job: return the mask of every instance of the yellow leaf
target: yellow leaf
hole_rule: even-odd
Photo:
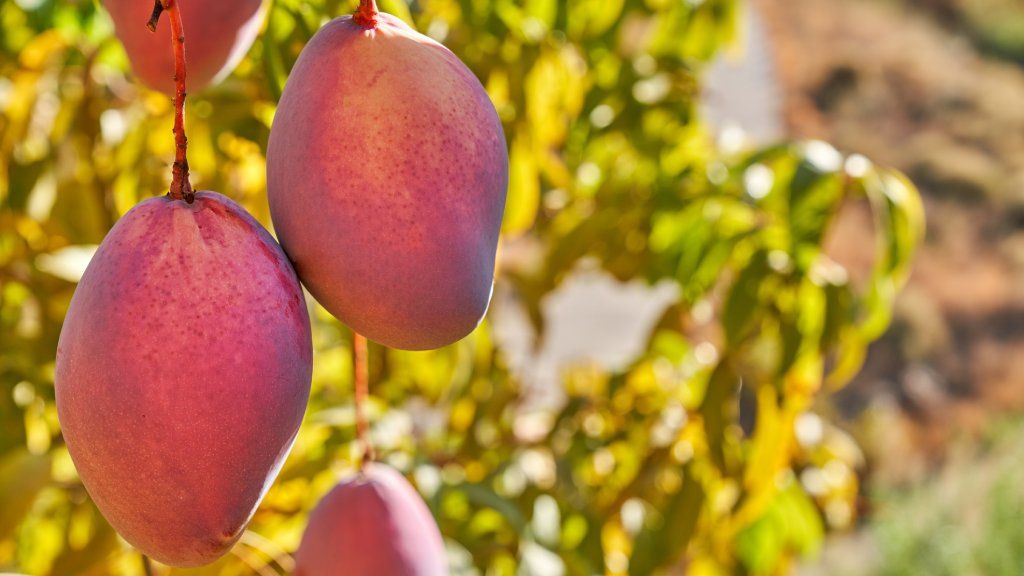
[[[534,221],[538,210],[540,199],[540,186],[537,162],[534,153],[523,132],[519,132],[511,147],[510,154],[510,182],[502,230],[503,234],[514,235],[521,234],[530,228]]]

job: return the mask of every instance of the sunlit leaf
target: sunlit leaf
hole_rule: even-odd
[[[505,234],[512,235],[520,234],[532,226],[538,210],[540,201],[540,185],[538,169],[534,150],[525,137],[519,136],[513,141],[509,153],[509,188],[502,230]]]

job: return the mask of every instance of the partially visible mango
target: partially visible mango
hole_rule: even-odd
[[[234,69],[252,45],[262,24],[262,0],[177,0],[181,12],[188,66],[187,81],[189,90],[197,91],[220,81]],[[167,18],[161,18],[154,33],[145,27],[154,7],[153,0],[103,0],[103,4],[111,16],[115,26],[115,32],[125,48],[134,72],[140,80],[152,88],[170,94],[174,92],[174,62],[170,39],[170,25]]]
[[[392,468],[379,464],[369,464],[355,477],[338,485],[322,499],[311,514],[299,548],[295,555],[297,576],[448,576],[448,564],[442,537],[425,503],[404,477]]]

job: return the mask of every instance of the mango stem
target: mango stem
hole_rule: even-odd
[[[375,0],[361,0],[359,5],[353,16],[353,20],[362,27],[369,29],[377,27],[379,11]]]
[[[357,436],[358,440],[362,447],[362,453],[359,465],[360,471],[364,464],[375,459],[375,451],[370,438],[365,406],[368,398],[368,343],[364,336],[353,331],[352,349],[354,381],[354,396]]]
[[[185,201],[191,204],[194,200],[195,194],[189,181],[189,170],[187,158],[187,140],[184,127],[184,103],[186,95],[186,72],[185,41],[181,16],[179,8],[180,0],[154,0],[154,9],[146,26],[154,33],[161,14],[166,11],[170,22],[172,43],[174,58],[174,75],[175,89],[174,104],[175,114],[173,131],[175,138],[175,158],[172,168],[172,181],[170,186],[169,195],[172,199]]]

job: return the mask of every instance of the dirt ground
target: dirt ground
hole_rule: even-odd
[[[873,348],[863,374],[837,397],[835,408],[849,420],[888,410],[896,414],[884,426],[864,427],[866,449],[872,453],[876,474],[895,482],[915,480],[941,461],[951,438],[979,429],[995,413],[1024,409],[1024,68],[1008,60],[983,55],[976,45],[945,21],[931,5],[877,0],[754,0],[767,21],[782,89],[785,122],[792,137],[823,139],[848,152],[858,152],[906,172],[923,191],[929,231],[910,282],[900,298],[893,330]],[[871,224],[865,213],[853,206],[841,220],[832,248],[840,260],[856,268],[871,260],[862,243],[848,240],[866,233]]]

